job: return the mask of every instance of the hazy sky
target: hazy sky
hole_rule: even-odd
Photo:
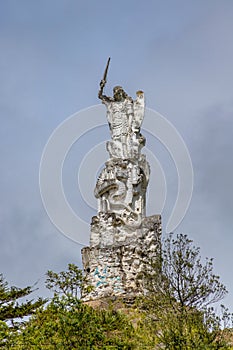
[[[58,271],[66,268],[67,263],[74,262],[81,267],[80,246],[59,233],[50,221],[42,204],[39,188],[39,166],[43,148],[54,129],[69,116],[82,109],[100,103],[97,97],[98,87],[108,55],[112,58],[106,90],[109,95],[114,85],[123,85],[128,94],[134,97],[135,91],[142,89],[146,95],[147,106],[157,111],[167,118],[181,134],[189,150],[194,168],[194,191],[189,211],[176,231],[187,233],[201,249],[202,256],[214,257],[215,269],[230,292],[224,303],[233,310],[233,281],[231,269],[233,261],[232,251],[233,247],[233,192],[232,188],[233,170],[232,158],[233,150],[232,134],[233,130],[233,2],[229,0],[204,0],[98,1],[80,1],[58,0],[44,1],[9,0],[0,2],[0,67],[1,83],[0,88],[1,134],[0,138],[1,152],[0,270],[12,284],[19,286],[32,284],[39,280],[40,287],[47,269]],[[79,201],[79,195],[75,206],[76,171],[82,159],[78,154],[81,148],[88,151],[94,144],[90,134],[83,143],[75,145],[71,151],[64,174],[68,197],[75,207],[90,221],[95,212]],[[158,144],[153,152],[163,165],[168,182],[168,198],[163,215],[165,219],[170,211],[177,183],[174,167],[165,159],[170,157]],[[100,132],[97,143],[109,138],[109,132],[107,127]],[[153,214],[153,198],[149,198],[149,212]],[[93,184],[87,183],[86,192],[95,186],[93,173]],[[42,286],[39,293],[46,293]],[[156,181],[156,173],[150,181]],[[107,121],[103,113],[103,122]]]

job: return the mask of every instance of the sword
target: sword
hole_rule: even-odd
[[[100,83],[101,90],[103,90],[103,89],[107,82],[107,75],[110,61],[110,57],[109,56],[107,63],[104,73],[103,78]]]

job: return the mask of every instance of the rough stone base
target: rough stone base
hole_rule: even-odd
[[[130,241],[123,245],[116,245],[104,247],[100,246],[86,247],[82,249],[82,255],[85,280],[85,284],[82,293],[82,300],[86,301],[115,296],[126,296],[130,298],[144,293],[143,286],[140,282],[140,274],[146,264],[148,265],[150,262],[160,255],[161,247],[161,215],[155,215],[153,216],[144,218],[142,224]]]

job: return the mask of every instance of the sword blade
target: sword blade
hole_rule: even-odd
[[[107,63],[104,73],[103,78],[103,80],[106,84],[107,80],[107,76],[110,60],[111,59],[109,56]]]

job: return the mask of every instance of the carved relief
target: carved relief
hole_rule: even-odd
[[[149,179],[149,166],[144,155],[141,155],[141,150],[145,143],[145,139],[140,132],[141,125],[144,117],[145,102],[144,101],[144,94],[141,90],[137,92],[137,96],[135,101],[130,97],[126,93],[121,86],[116,86],[113,90],[113,97],[103,96],[103,88],[99,92],[99,97],[105,105],[107,109],[107,119],[109,124],[112,140],[107,142],[107,149],[111,158],[106,163],[98,178],[94,192],[95,195],[98,200],[98,213],[109,213],[114,212],[118,218],[122,220],[127,227],[131,228],[139,227],[141,223],[141,219],[145,214],[145,202],[146,190]]]

